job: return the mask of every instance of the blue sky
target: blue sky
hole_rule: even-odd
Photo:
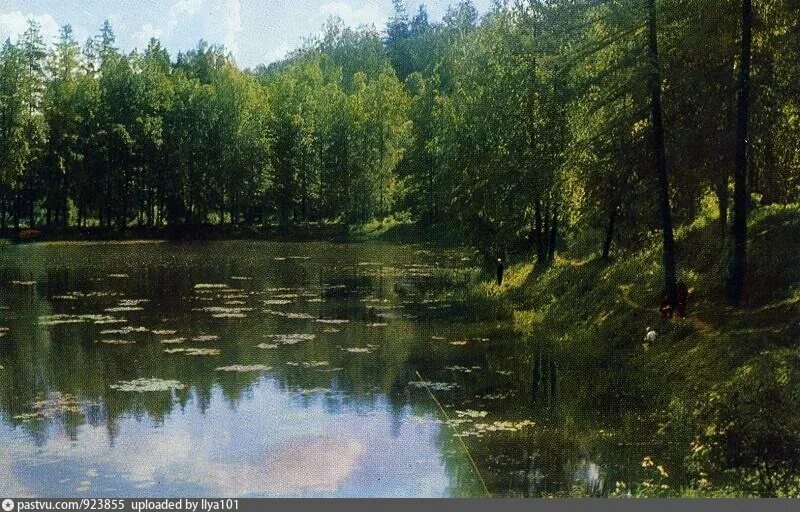
[[[144,47],[151,36],[160,38],[173,54],[194,47],[201,38],[213,43],[224,44],[233,54],[239,66],[250,67],[276,60],[300,45],[307,36],[318,33],[328,17],[337,15],[349,25],[373,24],[381,29],[392,12],[392,0],[68,0],[1,0],[0,5],[0,38],[14,40],[25,27],[26,18],[32,18],[41,23],[45,37],[50,43],[56,38],[60,24],[71,24],[80,43],[97,32],[104,19],[110,20],[117,36],[118,45],[125,50]],[[416,12],[419,3],[426,3],[431,20],[439,20],[452,0],[405,0],[410,13]],[[492,0],[472,0],[481,14],[490,8]]]

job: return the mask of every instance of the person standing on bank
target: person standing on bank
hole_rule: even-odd
[[[497,285],[500,286],[502,285],[504,270],[504,266],[502,262],[502,258],[498,258],[497,261],[497,271],[496,275],[497,279]]]

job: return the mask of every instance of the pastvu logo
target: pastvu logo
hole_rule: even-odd
[[[7,512],[11,512],[14,509],[15,505],[13,500],[9,499],[5,499],[2,503],[2,507],[3,511]]]

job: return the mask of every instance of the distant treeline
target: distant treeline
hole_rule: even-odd
[[[655,229],[664,233],[666,283],[669,290],[675,274],[672,225],[693,221],[709,198],[715,198],[722,231],[733,217],[734,276],[744,264],[742,228],[749,202],[794,202],[800,195],[800,8],[795,0],[567,0],[499,2],[481,18],[469,0],[451,6],[439,24],[430,21],[424,7],[409,15],[401,0],[394,0],[395,12],[384,29],[347,27],[331,19],[320,36],[278,63],[241,71],[223,48],[202,43],[194,50],[171,57],[155,38],[143,51],[121,53],[108,23],[81,48],[66,25],[55,45],[47,47],[34,21],[16,43],[6,40],[0,56],[0,216],[3,231],[19,227],[196,225],[210,223],[288,225],[324,221],[354,224],[393,215],[451,228],[488,251],[499,252],[526,239],[543,263],[553,258],[556,247],[568,241],[593,239],[606,258],[613,248],[636,244]]]

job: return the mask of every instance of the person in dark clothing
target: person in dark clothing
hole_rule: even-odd
[[[497,284],[498,286],[502,285],[504,271],[504,267],[501,258],[497,258]]]
[[[687,312],[688,294],[689,294],[687,286],[682,280],[677,283],[677,297],[676,314],[681,318],[685,318]]]
[[[659,309],[662,316],[662,318],[672,318],[673,313],[673,309],[668,292],[664,291],[661,296]]]

